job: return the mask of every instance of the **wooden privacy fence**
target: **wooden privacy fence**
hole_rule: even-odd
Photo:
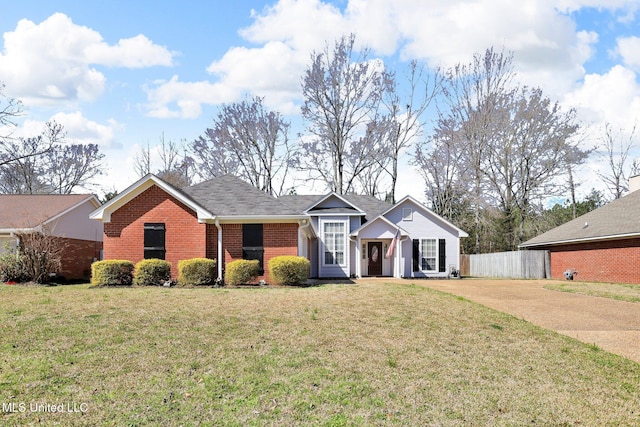
[[[522,250],[524,251],[505,252],[485,254],[461,255],[461,276],[530,279],[551,278],[550,259],[549,251],[533,250]]]

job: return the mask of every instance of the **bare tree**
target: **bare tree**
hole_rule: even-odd
[[[553,103],[545,97],[540,88],[530,89],[525,87],[518,91],[508,94],[497,113],[496,137],[490,147],[483,168],[490,184],[490,189],[498,201],[503,217],[503,235],[505,239],[505,249],[514,250],[523,240],[524,223],[531,217],[532,201],[536,198],[557,195],[565,189],[564,183],[557,181],[557,176],[567,173],[567,159],[575,163],[586,154],[576,146],[570,146],[569,142],[578,129],[575,119],[575,110],[563,111],[557,102]],[[567,151],[573,154],[567,156]]]
[[[290,125],[278,112],[267,110],[263,103],[264,99],[259,96],[250,100],[246,99],[237,103],[223,105],[214,120],[213,127],[206,130],[204,135],[200,137],[191,144],[191,150],[194,154],[194,160],[203,178],[210,178],[224,174],[234,174],[244,179],[256,187],[270,194],[278,195],[283,194],[287,174],[292,162],[292,153],[288,137]]]
[[[515,74],[512,70],[512,56],[489,49],[482,55],[475,55],[471,64],[457,66],[450,70],[443,92],[445,103],[440,110],[438,124],[434,131],[432,151],[423,143],[416,152],[414,163],[421,167],[435,208],[446,216],[451,216],[452,200],[463,199],[473,210],[474,252],[482,252],[482,236],[490,239],[492,250],[514,250],[528,235],[527,223],[534,219],[538,205],[533,202],[541,198],[559,194],[566,189],[566,181],[559,179],[585,160],[588,153],[572,142],[578,129],[574,110],[565,111],[549,99],[537,88],[519,87],[515,81]],[[451,177],[457,174],[470,189],[461,191],[465,186],[457,186]],[[456,171],[452,172],[452,164],[459,164]]]
[[[179,188],[187,187],[192,184],[194,176],[193,160],[187,153],[186,143],[184,141],[180,144],[172,140],[166,140],[164,133],[162,133],[159,145],[155,147],[158,157],[158,167],[154,170],[152,157],[152,149],[148,143],[137,152],[134,157],[134,168],[137,174],[141,177],[153,172],[167,182]]]
[[[67,144],[63,126],[54,122],[48,122],[42,134],[36,137],[28,138],[20,138],[10,141],[5,141],[4,149],[12,160],[0,167],[0,191],[7,193],[22,194],[48,194],[52,193],[69,194],[79,186],[93,185],[92,180],[103,172],[103,161],[104,155],[99,152],[99,147],[95,144]]]
[[[143,177],[148,174],[152,172],[151,159],[151,149],[148,141],[146,147],[142,147],[139,151],[135,153],[134,158],[134,169],[139,177]]]
[[[307,129],[311,136],[302,140],[299,156],[300,169],[310,173],[312,179],[321,180],[332,190],[342,194],[353,191],[357,176],[378,159],[375,154],[380,148],[367,133],[372,131],[374,125],[381,117],[379,110],[381,98],[385,88],[385,73],[380,61],[368,61],[369,50],[365,48],[358,55],[355,50],[355,35],[341,37],[330,50],[328,44],[324,51],[312,53],[310,66],[306,70],[302,80],[304,103],[302,107],[302,116],[308,124]]]
[[[611,129],[610,123],[605,123],[604,131],[601,140],[603,144],[605,153],[601,156],[609,169],[605,172],[597,172],[598,176],[606,185],[613,198],[618,200],[628,189],[628,179],[637,167],[635,162],[629,167],[627,163],[630,151],[634,145],[634,140],[636,129],[636,125],[634,125],[631,131],[627,134],[627,138],[624,137],[625,132],[622,128],[615,132]]]
[[[513,70],[511,54],[499,53],[490,48],[482,54],[475,54],[470,64],[459,64],[447,71],[443,91],[445,108],[440,110],[440,120],[456,128],[456,136],[462,139],[462,143],[456,145],[463,148],[465,166],[471,173],[469,183],[473,195],[472,204],[474,211],[474,228],[479,231],[483,221],[481,217],[485,200],[486,177],[484,172],[485,160],[495,134],[495,117],[499,104],[505,95],[513,91],[511,86],[515,75]],[[480,233],[475,233],[475,252],[480,253]]]
[[[440,69],[430,71],[421,66],[414,60],[409,63],[408,72],[406,78],[406,91],[402,90],[395,74],[387,73],[385,81],[385,91],[382,102],[386,110],[386,133],[385,156],[381,157],[381,162],[378,166],[385,170],[391,179],[391,186],[389,196],[390,201],[394,204],[396,199],[395,194],[398,175],[398,166],[401,153],[406,150],[423,135],[424,114],[433,101],[441,92],[445,77]]]

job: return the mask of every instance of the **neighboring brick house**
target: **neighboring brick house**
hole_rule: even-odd
[[[551,276],[555,279],[563,279],[566,271],[576,272],[574,280],[587,281],[640,284],[640,217],[638,213],[640,209],[640,176],[635,176],[630,183],[631,193],[525,242],[520,247],[524,249],[550,250],[551,266]]]
[[[311,277],[325,278],[359,276],[430,277],[447,277],[451,271],[459,269],[460,238],[467,235],[409,196],[393,206],[369,196],[331,194],[326,195],[273,197],[234,176],[226,175],[179,190],[150,173],[91,214],[91,218],[104,222],[104,259],[126,259],[135,263],[146,258],[163,258],[172,264],[172,275],[177,276],[177,261],[195,257],[204,257],[218,260],[218,278],[223,278],[226,264],[237,259],[259,259],[264,269],[263,279],[269,281],[268,261],[280,255],[300,255],[311,260]]]
[[[92,261],[99,259],[102,246],[103,224],[89,219],[89,214],[101,205],[94,195],[86,194],[72,194],[70,195],[0,195],[0,253],[7,244],[13,248],[28,243],[28,236],[35,232],[43,232],[52,236],[62,249],[61,269],[56,273],[68,280],[89,280]]]

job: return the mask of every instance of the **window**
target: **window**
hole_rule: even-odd
[[[421,270],[426,271],[436,271],[437,267],[437,239],[421,239],[421,254],[420,258],[421,266]]]
[[[412,221],[413,219],[413,212],[411,208],[403,208],[402,211],[402,220],[405,221]]]
[[[324,247],[325,247],[324,254],[324,265],[345,265],[345,222],[327,222],[323,224]]]
[[[259,260],[260,274],[264,274],[264,258],[263,235],[263,224],[243,224],[242,229],[242,249],[243,259],[248,260]]]
[[[166,251],[165,248],[165,223],[144,223],[144,258],[147,259],[156,258],[164,260]]]
[[[447,260],[446,253],[446,239],[413,239],[412,242],[413,249],[412,262],[412,272],[446,272],[446,264]]]

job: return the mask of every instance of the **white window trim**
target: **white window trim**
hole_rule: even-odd
[[[326,267],[328,268],[335,267],[339,267],[343,268],[348,266],[349,246],[347,237],[348,233],[348,220],[323,220],[320,224],[320,230],[322,238],[322,245],[320,253],[321,263],[322,267]],[[325,254],[326,250],[325,227],[326,224],[343,224],[343,236],[344,234],[343,243],[343,263],[326,263],[326,259]],[[334,260],[335,258],[335,252],[334,254]]]
[[[430,238],[419,238],[419,263],[420,271],[427,273],[439,273],[439,238],[428,237]],[[434,269],[423,269],[422,265],[422,261],[424,257],[423,254],[423,242],[428,240],[435,241],[435,256]]]
[[[402,208],[402,221],[413,221],[413,209],[411,208]]]

